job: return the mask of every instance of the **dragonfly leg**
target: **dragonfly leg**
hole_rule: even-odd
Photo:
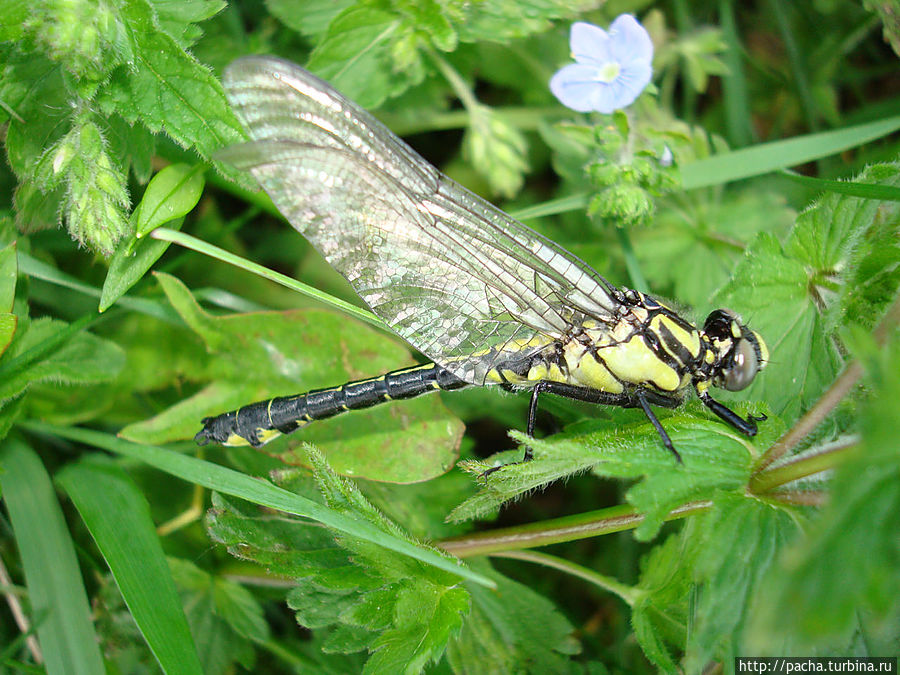
[[[712,398],[707,392],[699,393],[699,397],[706,407],[733,427],[748,436],[755,436],[758,430],[756,423],[767,419],[767,416],[763,414],[758,416],[750,415],[745,419],[721,403]]]
[[[679,464],[683,463],[681,456],[675,448],[667,432],[658,419],[649,404],[643,391],[639,390],[636,395],[637,401],[648,419],[655,428],[662,440],[664,445],[674,456]]]
[[[659,433],[665,447],[681,462],[681,458],[667,433],[651,409],[650,404],[671,408],[677,407],[682,402],[678,398],[642,389],[627,393],[615,394],[585,387],[581,387],[564,383],[542,380],[533,386],[528,416],[526,432],[530,439],[533,435],[536,419],[539,394],[547,392],[567,398],[602,405],[608,405],[626,408],[641,408]],[[506,466],[527,462],[533,459],[533,452],[531,446],[525,446],[523,460],[513,463],[491,468],[483,473],[483,477]]]

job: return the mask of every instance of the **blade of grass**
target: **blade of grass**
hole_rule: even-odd
[[[219,465],[177,453],[161,447],[132,443],[101,432],[73,427],[62,427],[30,421],[19,423],[21,427],[39,433],[61,437],[136,459],[167,473],[192,483],[257,504],[314,520],[354,537],[368,541],[492,588],[495,584],[489,579],[430,551],[416,547],[367,523],[346,517],[322,505],[287,491],[259,478],[249,476]]]
[[[36,453],[17,437],[8,437],[0,446],[0,485],[13,528],[24,571],[33,619],[37,617],[37,633],[48,673],[92,675],[106,671],[98,646],[99,641],[91,621],[91,612],[72,541],[47,472]]]
[[[900,129],[900,115],[889,118],[855,126],[778,141],[771,142],[717,155],[681,166],[683,186],[686,190],[717,185],[774,171],[829,156],[885,136]]]
[[[815,190],[826,191],[864,198],[886,201],[900,201],[900,188],[886,185],[880,185],[847,181],[830,180],[801,175],[789,170],[784,170],[779,173],[791,180],[807,186]]]
[[[203,673],[182,605],[151,518],[149,504],[125,472],[108,462],[102,465],[95,460],[69,465],[57,475],[57,482],[66,492],[76,507],[108,565],[134,620],[165,673]]]
[[[166,228],[158,228],[149,235],[153,238],[178,244],[186,248],[199,252],[275,282],[290,289],[338,309],[387,332],[392,332],[379,318],[369,311],[323,292],[315,288],[229,252],[189,235]]]

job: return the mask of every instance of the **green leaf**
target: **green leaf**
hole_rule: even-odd
[[[124,437],[143,442],[161,442],[192,437],[199,429],[199,419],[210,414],[218,414],[267,397],[291,394],[372,376],[410,364],[408,352],[393,341],[334,312],[318,310],[252,313],[216,318],[204,312],[181,283],[166,275],[157,275],[170,300],[188,325],[202,338],[210,352],[216,355],[218,375],[214,384],[148,421],[128,426],[120,432]],[[447,472],[455,460],[463,425],[447,413],[437,397],[425,397],[353,412],[337,419],[320,421],[292,436],[274,440],[265,450],[290,464],[301,462],[305,456],[298,448],[301,442],[314,442],[325,449],[341,473],[395,482],[416,482]]]
[[[759,232],[765,231],[780,237],[789,232],[797,213],[787,206],[783,197],[774,193],[755,190],[729,190],[717,200],[698,200],[687,214],[683,209],[659,209],[651,227],[629,230],[640,265],[654,290],[664,290],[679,302],[695,308],[699,314],[696,318],[702,321],[702,312],[709,310],[710,292],[729,281],[746,247]],[[757,289],[745,288],[745,294],[754,294]],[[742,306],[732,308],[742,312]]]
[[[156,28],[150,8],[138,0],[131,0],[124,11],[136,44],[135,61],[130,68],[120,68],[115,71],[106,92],[119,113],[129,121],[139,120],[153,132],[163,131],[185,149],[194,149],[208,161],[216,150],[246,140],[239,123],[229,108],[221,85],[209,71],[192,56],[181,49],[172,37]],[[228,175],[238,175],[233,169],[218,166]]]
[[[98,639],[91,623],[91,611],[75,552],[75,548],[46,470],[35,452],[20,440],[14,437],[5,439],[0,445],[0,485],[24,571],[32,622],[36,629],[45,661],[44,665],[49,673],[82,673],[89,675],[105,672]]]
[[[56,478],[75,505],[107,563],[142,634],[165,672],[194,673],[203,672],[187,622],[144,496],[125,473],[110,463],[92,461],[69,465]]]
[[[169,564],[175,581],[181,592],[194,639],[199,646],[203,671],[206,675],[233,673],[236,661],[246,669],[253,672],[255,655],[251,640],[264,641],[269,639],[268,625],[264,619],[262,609],[250,593],[236,583],[209,574],[187,561],[169,558]]]
[[[161,170],[150,182],[141,201],[136,208],[136,221],[135,234],[139,238],[144,236],[157,227],[184,216],[194,208],[199,200],[204,188],[203,165],[173,164]]]
[[[202,34],[199,28],[191,24],[202,22],[214,16],[227,6],[227,2],[223,0],[150,0],[156,18],[160,28],[174,38],[185,49],[195,42]]]
[[[763,234],[748,248],[731,281],[716,294],[715,305],[737,310],[766,341],[772,364],[739,397],[766,401],[773,411],[790,421],[808,408],[834,379],[842,364],[834,345],[833,331],[844,321],[841,304],[850,302],[859,303],[870,281],[856,276],[864,260],[868,263],[869,274],[885,273],[877,297],[880,307],[892,296],[890,280],[898,252],[889,232],[897,216],[894,205],[837,194],[828,194],[798,217],[783,247],[771,235]],[[861,175],[864,180],[892,184],[898,181],[897,166],[879,164]],[[871,326],[878,309],[862,304],[859,308]],[[882,245],[877,250],[872,248],[872,228],[885,230],[878,240]],[[876,259],[879,266],[877,270],[870,267]]]
[[[17,277],[17,269],[16,244],[13,242],[0,250],[0,358],[9,346],[14,336],[18,323],[18,317],[12,313]]]
[[[691,402],[674,413],[656,412],[684,461],[680,466],[664,447],[654,426],[638,411],[615,414],[614,422],[593,420],[569,426],[566,433],[542,440],[532,439],[529,443],[534,451],[535,461],[506,467],[490,475],[483,490],[456,508],[449,517],[454,521],[491,514],[504,502],[552,481],[590,468],[596,475],[624,478],[645,478],[626,493],[626,499],[645,516],[634,535],[640,540],[652,539],[671,510],[689,501],[707,498],[717,489],[737,489],[744,485],[761,448],[774,441],[783,430],[777,419],[771,417],[761,428],[758,437],[749,439],[722,422],[710,420],[710,414],[697,402]],[[463,467],[470,472],[481,473],[492,465],[486,462],[466,462]],[[527,437],[517,433],[512,435],[524,443]],[[739,404],[740,413],[745,413],[747,407]]]
[[[507,43],[513,39],[548,30],[554,20],[577,17],[596,7],[596,3],[589,0],[531,0],[525,5],[517,0],[494,0],[490,2],[461,3],[458,7],[459,16],[454,18],[454,23],[459,29],[461,41],[470,42],[489,41]]]
[[[341,612],[340,621],[347,625],[367,628],[373,632],[367,648],[373,653],[364,672],[417,672],[430,662],[439,661],[449,639],[458,632],[469,606],[469,594],[447,574],[396,555],[362,540],[341,536],[337,542],[349,550],[353,562],[364,565],[368,572],[386,584],[372,594],[361,597],[359,603]],[[417,546],[425,546],[383,515],[366,499],[352,482],[334,473],[326,463],[323,456],[310,446],[307,450],[317,483],[328,505],[344,515],[365,520],[387,533],[398,535]],[[448,555],[437,549],[432,549],[442,555]]]
[[[332,20],[324,36],[313,52],[307,65],[310,70],[329,82],[347,96],[365,108],[376,108],[386,99],[400,94],[410,86],[421,81],[424,75],[420,62],[406,72],[395,72],[392,61],[392,45],[402,34],[400,17],[390,12],[362,6],[351,6]]]
[[[0,101],[15,113],[9,124],[4,145],[10,165],[20,180],[30,177],[35,163],[46,147],[64,135],[69,128],[71,113],[67,105],[67,88],[64,84],[60,67],[39,54],[26,54],[16,51],[8,57],[4,66],[4,77],[0,79]]]
[[[689,538],[688,530],[694,526],[689,523],[682,534],[668,537],[663,543],[654,547],[641,561],[640,593],[632,608],[632,626],[637,640],[646,656],[660,671],[673,674],[681,672],[668,649],[667,643],[679,648],[684,644],[687,633],[688,604],[693,584],[691,571],[695,562],[697,548],[685,546],[684,541]]]
[[[0,5],[0,43],[5,42],[14,42],[20,39],[22,35],[25,22],[28,17],[31,10],[31,3],[24,0],[9,0]],[[4,121],[2,107],[0,107],[0,121]]]
[[[353,652],[367,648],[373,653],[365,669],[372,672],[417,672],[425,663],[438,659],[451,635],[459,630],[461,618],[468,608],[468,594],[445,573],[351,536],[341,535],[336,543],[328,533],[301,520],[274,519],[218,497],[215,510],[208,521],[211,536],[229,546],[233,554],[253,560],[287,577],[301,577],[288,597],[300,623],[312,629],[329,629],[330,635],[325,647],[326,651]],[[317,479],[330,507],[357,520],[368,522],[385,533],[400,537],[412,544],[418,543],[372,507],[350,482],[330,472],[320,458],[314,459]],[[285,486],[303,494],[313,490],[307,477],[293,472]]]
[[[808,267],[798,260],[788,257],[774,236],[763,233],[748,248],[735,271],[732,280],[717,292],[710,305],[731,308],[740,313],[750,326],[762,336],[769,349],[771,365],[761,373],[748,388],[739,394],[740,399],[765,401],[772,411],[786,420],[793,420],[810,407],[832,381],[841,367],[841,360],[828,333],[829,328],[816,303],[818,299],[810,295]],[[738,395],[722,394],[721,399],[731,401]]]
[[[286,26],[305,36],[318,37],[325,33],[332,20],[342,12],[356,3],[356,0],[265,0],[266,6],[270,13]]]
[[[560,611],[548,600],[526,585],[512,580],[491,569],[485,561],[479,561],[474,567],[497,582],[497,589],[486,593],[473,585],[466,585],[472,599],[472,610],[459,635],[448,644],[447,659],[455,673],[504,673],[525,672],[566,673],[569,666],[568,656],[579,652],[579,646],[573,635],[574,628]]]
[[[31,322],[24,331],[19,332],[8,353],[4,355],[0,380],[0,401],[17,396],[33,383],[51,381],[59,385],[88,384],[107,382],[113,379],[124,364],[124,355],[121,349],[113,343],[83,331],[71,334],[71,327],[63,322],[51,319],[39,319]]]
[[[11,401],[4,402],[0,407],[0,441],[6,438],[10,431],[21,416],[24,409],[23,402],[26,397],[20,397]]]
[[[732,664],[734,657],[748,653],[743,644],[746,619],[754,602],[770,592],[764,580],[788,541],[800,534],[794,514],[740,494],[727,494],[716,497],[712,511],[703,516],[694,534],[697,538],[684,544],[697,552],[694,581],[701,589],[694,612],[695,618],[688,638],[684,668],[686,672],[697,672],[713,659]]]
[[[263,479],[248,476],[221,466],[154,446],[133,444],[109,435],[86,429],[58,427],[35,422],[22,423],[26,428],[70,439],[132,458],[189,482],[267,507],[314,520],[363,541],[368,541],[435,567],[453,577],[460,577],[493,587],[492,582],[462,566],[457,560],[411,544],[399,537],[379,529],[363,521],[352,519],[274,485]]]
[[[169,241],[141,238],[162,224],[170,224],[170,229],[179,230],[184,216],[193,209],[201,196],[204,184],[202,165],[175,164],[164,168],[152,179],[134,213],[135,235],[139,240],[117,250],[110,263],[110,268],[105,281],[98,309],[102,313],[139,281],[168,248]]]
[[[0,312],[11,312],[13,307],[18,269],[16,253],[16,243],[14,241],[0,250]],[[1,339],[0,344],[4,344]]]
[[[18,319],[17,315],[10,313],[0,313],[0,358],[2,356],[11,343],[15,335],[18,323]]]
[[[108,272],[101,292],[98,311],[103,312],[118,301],[126,292],[138,282],[163,254],[168,248],[171,242],[148,237],[140,239],[131,239],[126,246],[119,247],[111,259]],[[170,229],[178,231],[183,223],[183,219],[179,218],[176,223],[169,223]]]
[[[900,557],[897,544],[897,533],[900,529],[900,448],[895,422],[900,411],[900,371],[897,367],[900,345],[895,328],[892,339],[880,350],[870,339],[855,346],[866,372],[869,395],[862,408],[859,424],[863,442],[853,450],[834,475],[828,504],[809,527],[808,537],[795,543],[782,557],[782,573],[772,576],[766,593],[760,600],[760,612],[754,617],[751,648],[758,650],[788,632],[796,642],[796,651],[828,650],[839,653],[859,629],[859,622],[865,619],[873,632],[885,631],[894,641],[900,613],[900,578],[897,573]]]

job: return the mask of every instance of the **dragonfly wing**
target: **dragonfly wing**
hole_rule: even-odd
[[[536,337],[559,339],[577,311],[602,319],[615,314],[614,289],[586,264],[439,173],[375,119],[319,79],[291,63],[268,57],[249,57],[236,62],[226,71],[225,84],[229,99],[253,141],[224,151],[220,158],[252,172],[286,218],[342,273],[374,312],[417,349],[467,382],[482,385],[499,352],[512,343],[522,345]]]

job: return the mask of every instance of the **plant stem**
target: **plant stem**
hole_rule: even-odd
[[[521,551],[507,551],[495,553],[492,557],[498,557],[528,561],[559,570],[587,581],[618,596],[630,606],[633,606],[638,597],[643,594],[642,590],[621,583],[609,576],[600,574],[591,569],[556,556],[529,550]]]
[[[643,516],[636,513],[633,507],[625,505],[504,529],[469,534],[439,542],[442,548],[456,556],[463,558],[565,542],[636,528],[643,520]],[[691,514],[708,510],[713,504],[709,501],[689,502],[671,511],[666,520],[675,520]]]

